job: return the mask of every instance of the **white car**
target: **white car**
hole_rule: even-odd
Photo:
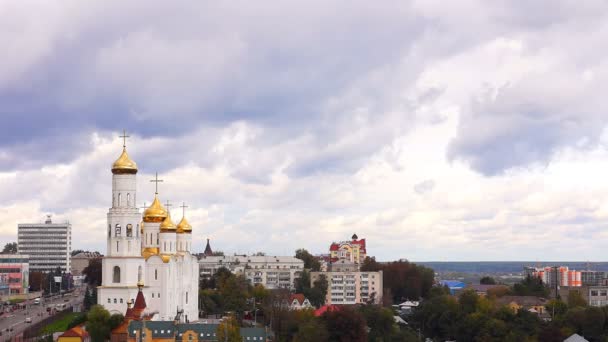
[[[31,317],[27,317],[25,320],[25,323],[32,323],[32,318]]]

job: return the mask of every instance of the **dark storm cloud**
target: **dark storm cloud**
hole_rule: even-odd
[[[184,8],[129,5],[138,9],[138,16],[131,15],[121,6],[98,4],[90,7],[74,2],[64,14],[49,12],[48,27],[39,31],[28,19],[13,24],[24,31],[23,44],[46,44],[44,53],[32,52],[31,63],[23,65],[16,77],[0,80],[0,111],[3,121],[0,139],[0,148],[6,157],[0,161],[0,170],[39,166],[46,163],[69,161],[90,149],[82,139],[93,131],[114,132],[124,128],[142,137],[173,137],[188,134],[202,126],[220,127],[239,120],[245,120],[292,133],[316,129],[316,122],[327,100],[343,93],[356,81],[365,77],[375,69],[396,63],[413,41],[406,39],[424,30],[424,20],[408,15],[406,6],[378,8],[355,7],[343,13],[346,3],[298,8],[291,7],[232,5],[194,5]],[[17,145],[32,146],[25,151],[28,160],[19,160]],[[15,7],[5,15],[29,16],[25,9]]]

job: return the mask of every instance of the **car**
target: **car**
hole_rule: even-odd
[[[25,323],[32,323],[32,318],[31,317],[27,317],[25,320]]]

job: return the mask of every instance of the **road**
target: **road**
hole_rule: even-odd
[[[29,326],[49,317],[49,313],[45,310],[49,307],[55,308],[57,304],[66,303],[67,307],[79,305],[83,302],[83,296],[80,291],[70,294],[66,294],[63,298],[60,296],[55,296],[51,298],[43,298],[41,304],[35,304],[33,299],[26,302],[26,309],[17,310],[11,313],[6,313],[0,317],[0,333],[1,331],[0,341],[9,341],[12,336],[15,336],[21,333]],[[27,317],[32,318],[32,323],[24,323]]]

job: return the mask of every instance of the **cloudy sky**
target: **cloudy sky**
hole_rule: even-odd
[[[608,48],[608,8],[604,1],[386,1],[380,4],[368,1],[218,1],[0,1],[0,242],[16,241],[17,223],[43,221],[46,214],[72,222],[76,248],[105,251],[105,219],[111,200],[111,164],[120,154],[122,141],[117,137],[123,128],[129,132],[128,151],[139,166],[138,183],[140,206],[153,199],[152,175],[158,171],[164,181],[159,189],[161,200],[189,204],[188,215],[194,227],[195,249],[201,251],[208,236],[215,250],[244,253],[292,254],[300,246],[316,253],[326,252],[330,241],[347,239],[354,233],[368,239],[368,252],[382,260],[604,260],[608,235],[608,120],[604,86],[608,81],[608,63],[603,52]],[[172,211],[178,221],[182,211]]]

